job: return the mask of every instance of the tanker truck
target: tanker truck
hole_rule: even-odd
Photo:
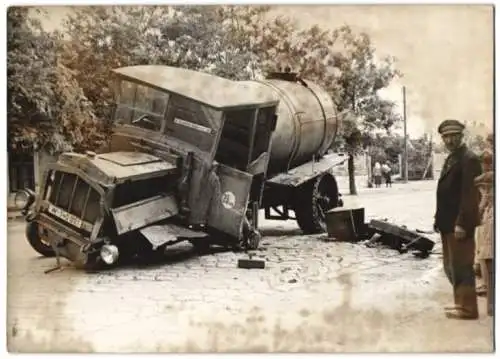
[[[344,157],[326,154],[337,132],[338,119],[334,104],[326,91],[316,84],[289,72],[270,74],[265,80],[234,81],[197,71],[158,65],[141,65],[113,69],[116,98],[113,113],[113,130],[109,141],[101,148],[83,153],[69,152],[60,154],[56,163],[48,164],[37,193],[27,189],[19,192],[15,199],[25,215],[27,239],[34,250],[43,256],[56,257],[59,268],[61,256],[67,258],[79,268],[90,269],[114,265],[125,257],[162,252],[166,246],[182,241],[188,241],[197,249],[218,245],[244,250],[258,248],[261,237],[258,224],[259,211],[263,210],[267,219],[295,219],[305,234],[325,232],[325,212],[343,204],[331,168],[344,161]]]

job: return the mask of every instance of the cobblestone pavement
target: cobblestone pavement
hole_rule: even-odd
[[[146,265],[137,263],[105,272],[87,274],[67,267],[62,271],[44,274],[44,270],[54,266],[54,259],[39,258],[24,239],[24,224],[18,221],[10,222],[8,230],[8,342],[10,351],[89,351],[110,352],[191,351],[279,351],[283,352],[324,351],[492,351],[492,319],[485,316],[485,300],[479,298],[481,320],[463,322],[446,320],[441,309],[451,298],[451,291],[440,268],[441,248],[438,242],[432,255],[427,259],[418,259],[410,254],[401,255],[392,249],[369,248],[361,244],[325,242],[322,236],[303,236],[293,221],[281,222],[263,220],[264,241],[256,256],[266,260],[266,269],[237,269],[236,263],[244,254],[223,251],[196,257],[186,243],[171,248],[161,263]],[[368,218],[385,218],[411,228],[430,229],[432,224],[435,181],[395,185],[391,188],[361,189],[359,196],[345,196],[346,204],[365,205]],[[344,193],[347,183],[339,181]]]

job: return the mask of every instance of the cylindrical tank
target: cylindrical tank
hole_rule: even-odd
[[[337,132],[337,119],[335,106],[331,98],[325,90],[313,82],[305,80],[292,81],[274,78],[258,81],[277,94],[280,100],[277,111],[277,124],[272,140],[272,146],[268,172],[271,175],[286,171],[313,159],[323,156],[331,144]]]

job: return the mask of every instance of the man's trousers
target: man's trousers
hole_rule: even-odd
[[[468,315],[473,316],[478,316],[478,308],[476,290],[476,285],[474,269],[475,251],[475,242],[474,238],[469,236],[464,239],[456,239],[454,233],[441,235],[443,247],[443,265],[445,273],[453,288],[454,299],[456,308]]]

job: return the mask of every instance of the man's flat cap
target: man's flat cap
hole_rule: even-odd
[[[452,119],[447,119],[440,124],[438,128],[438,132],[442,135],[459,133],[463,133],[465,127],[463,124],[456,120]]]

